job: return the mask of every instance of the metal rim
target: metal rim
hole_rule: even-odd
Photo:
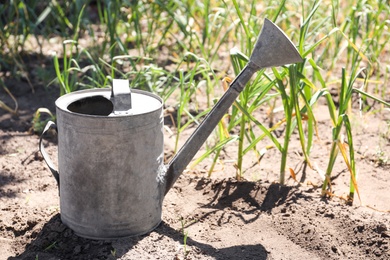
[[[99,89],[93,89],[81,90],[66,94],[58,98],[55,102],[56,108],[62,112],[76,116],[88,117],[89,118],[101,118],[99,119],[108,118],[114,118],[130,116],[145,115],[149,114],[162,109],[163,105],[163,100],[158,96],[150,92],[144,91],[142,90],[132,89],[132,94],[139,95],[148,96],[157,100],[159,104],[154,109],[150,109],[146,112],[138,113],[130,115],[118,115],[110,114],[109,116],[95,115],[84,114],[73,112],[68,109],[68,106],[72,103],[87,97],[102,96],[110,100],[111,94],[111,88],[103,88]]]

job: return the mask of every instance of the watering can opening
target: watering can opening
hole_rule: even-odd
[[[102,116],[127,115],[132,115],[132,100],[131,91],[129,87],[129,81],[121,79],[114,79],[110,97],[104,95],[82,96],[76,100],[67,105],[67,109],[71,112],[85,115]]]
[[[86,97],[75,101],[68,105],[67,109],[72,112],[75,113],[87,115],[106,116],[110,115],[113,111],[114,107],[113,103],[108,99],[102,96],[93,96],[91,97]]]

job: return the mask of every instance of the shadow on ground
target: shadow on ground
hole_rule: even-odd
[[[55,214],[43,227],[39,233],[35,235],[32,241],[26,245],[24,252],[17,256],[8,258],[8,260],[25,259],[53,260],[54,259],[116,259],[124,256],[124,259],[132,259],[133,254],[130,251],[135,248],[140,241],[147,238],[150,234],[128,238],[119,239],[111,241],[105,240],[92,240],[79,237],[70,229],[61,223],[60,214]],[[268,253],[262,245],[246,245],[221,248],[215,248],[210,245],[198,242],[188,237],[186,242],[187,248],[195,248],[196,254],[216,259],[267,259]],[[152,232],[156,233],[160,240],[163,236],[171,239],[176,242],[183,243],[183,236],[181,232],[172,228],[167,223],[163,222]],[[156,239],[151,247],[161,248],[164,244],[158,245],[159,241]],[[170,252],[170,253],[183,255],[183,252]],[[164,258],[161,253],[155,257]],[[149,256],[154,258],[153,253]]]

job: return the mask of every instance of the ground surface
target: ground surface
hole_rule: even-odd
[[[390,168],[386,156],[390,155],[388,125],[390,118],[389,112],[373,113],[369,112],[353,118],[355,144],[361,202],[356,198],[353,206],[347,206],[342,198],[348,194],[349,174],[340,156],[334,168],[333,191],[338,197],[328,200],[321,199],[320,172],[325,170],[330,147],[330,124],[324,106],[320,103],[316,110],[321,138],[315,142],[311,156],[317,171],[304,167],[299,150],[299,141],[297,135],[292,136],[290,149],[289,166],[294,169],[301,184],[296,183],[290,178],[285,186],[277,185],[280,154],[274,149],[269,150],[259,165],[250,157],[246,158],[244,180],[235,181],[234,155],[235,145],[226,148],[221,162],[210,179],[204,173],[211,161],[205,161],[194,169],[185,172],[164,200],[162,223],[153,231],[146,235],[109,241],[96,241],[78,237],[68,228],[61,223],[58,192],[56,183],[38,150],[38,136],[30,133],[32,115],[38,107],[47,107],[53,111],[56,91],[37,88],[34,95],[25,83],[15,83],[14,90],[20,106],[19,118],[0,110],[0,259],[190,259],[390,259],[390,195],[388,191],[390,183]],[[55,136],[47,142],[47,149],[54,161],[57,153]],[[173,138],[166,132],[166,154],[172,153]],[[0,100],[13,103],[4,92],[0,92]],[[258,111],[257,120],[268,120],[262,111]],[[183,141],[193,129],[189,129],[182,137]]]

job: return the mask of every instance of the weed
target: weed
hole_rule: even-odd
[[[376,155],[377,159],[376,160],[376,164],[379,166],[383,166],[388,164],[389,160],[389,158],[385,151],[384,151],[378,147],[376,151]]]
[[[35,133],[41,134],[42,133],[44,128],[48,121],[55,121],[55,115],[52,114],[49,109],[45,108],[39,108],[35,113],[33,118],[32,123],[33,124],[30,130],[31,131],[32,131]],[[46,118],[45,119],[41,116],[46,114]]]
[[[183,237],[183,248],[184,258],[185,260],[190,251],[187,247],[187,241],[188,235],[188,231],[185,230],[185,226],[187,225],[187,221],[185,221],[182,217],[181,220],[181,230]]]
[[[114,247],[110,252],[113,257],[116,257],[116,250]]]
[[[54,248],[56,248],[57,241],[54,241],[53,243],[48,246],[44,249],[45,252],[50,250]]]
[[[15,106],[15,108],[13,109],[6,104],[1,100],[0,101],[0,108],[14,115],[18,115],[18,103],[14,96],[12,94],[7,87],[5,87],[3,82],[1,78],[0,79],[0,85],[2,85],[4,90],[11,98],[14,102]]]

